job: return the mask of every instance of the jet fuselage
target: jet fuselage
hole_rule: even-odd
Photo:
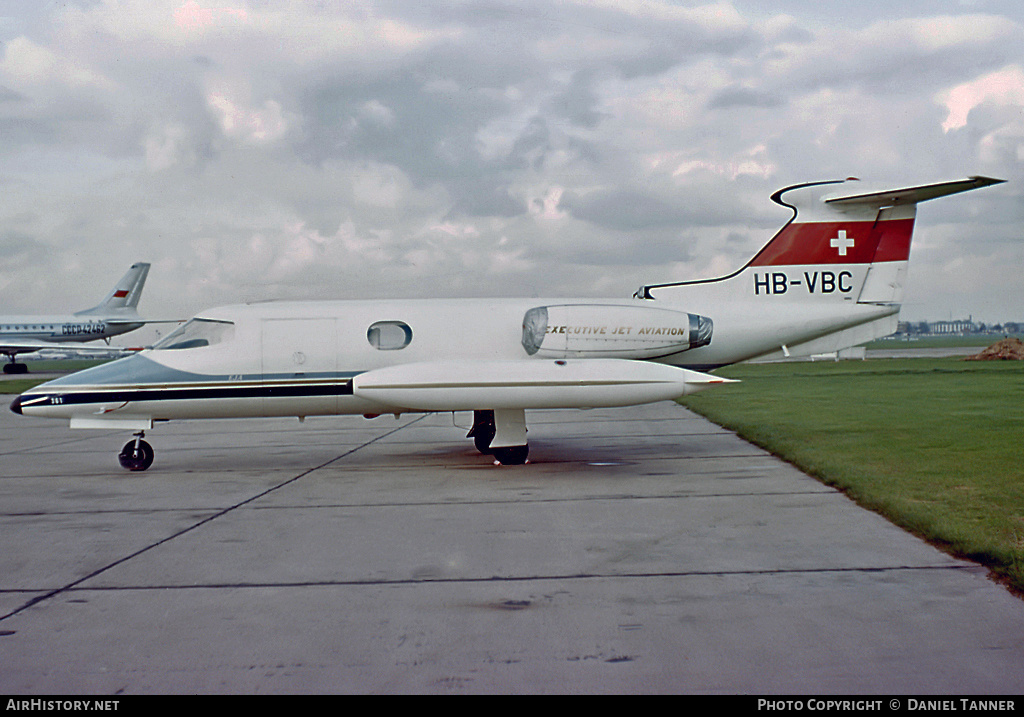
[[[537,408],[586,408],[633,405],[673,399],[728,380],[704,372],[754,357],[801,355],[834,351],[893,333],[902,301],[917,203],[994,184],[1001,180],[973,178],[876,191],[854,180],[803,184],[777,191],[771,199],[793,210],[793,217],[746,265],[730,275],[714,279],[645,285],[630,299],[435,299],[286,302],[227,306],[204,312],[146,352],[40,385],[16,398],[11,410],[30,415],[70,419],[71,427],[149,429],[155,421],[189,418],[401,413],[474,410],[473,436],[478,448],[503,462],[522,463],[528,455],[524,411]],[[122,466],[142,471],[152,462],[152,448],[138,437],[121,451]]]

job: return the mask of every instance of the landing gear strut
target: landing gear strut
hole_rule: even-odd
[[[143,471],[149,468],[153,461],[155,453],[150,444],[144,440],[144,430],[134,434],[135,438],[124,445],[118,457],[122,467],[131,471]]]

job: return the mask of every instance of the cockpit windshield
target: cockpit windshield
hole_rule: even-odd
[[[154,350],[178,350],[210,346],[232,339],[234,334],[234,326],[233,322],[194,318],[152,346]]]

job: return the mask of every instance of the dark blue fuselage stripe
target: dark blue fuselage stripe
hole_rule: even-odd
[[[58,399],[61,405],[76,404],[181,400],[192,400],[248,398],[303,397],[314,397],[348,395],[353,395],[352,380],[343,383],[303,385],[223,387],[197,387],[182,389],[171,388],[149,389],[131,389],[108,391],[88,391],[47,394],[30,394],[30,397],[49,395]]]

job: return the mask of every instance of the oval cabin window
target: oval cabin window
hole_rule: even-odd
[[[368,328],[367,339],[370,344],[379,350],[397,350],[402,349],[409,345],[412,339],[412,328],[400,321],[380,321],[373,324]]]

